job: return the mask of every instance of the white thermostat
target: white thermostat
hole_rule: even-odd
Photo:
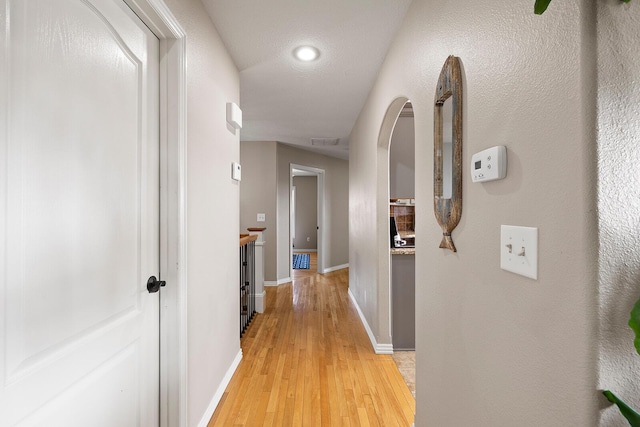
[[[471,176],[473,182],[484,182],[506,178],[507,166],[507,152],[505,146],[496,146],[477,153],[472,156],[471,165]]]

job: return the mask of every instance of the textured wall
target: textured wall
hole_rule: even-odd
[[[225,375],[240,350],[238,322],[238,268],[228,268],[238,265],[239,185],[231,179],[230,167],[233,161],[239,161],[239,138],[226,128],[226,102],[239,102],[239,79],[237,70],[199,0],[166,0],[167,4],[187,33],[187,187],[186,202],[187,206],[188,344],[188,426],[195,426],[200,422]]]
[[[293,178],[293,183],[296,187],[295,230],[296,237],[293,240],[294,248],[298,250],[303,249],[317,249],[317,177],[299,176]]]
[[[265,280],[270,281],[276,280],[276,271],[277,231],[276,227],[277,211],[276,197],[277,193],[276,184],[277,143],[272,141],[249,142],[241,141],[240,146],[240,160],[242,167],[242,180],[240,186],[240,233],[247,232],[247,227],[266,227],[267,229],[264,234],[265,244],[264,256],[265,268]],[[266,222],[257,222],[257,213],[265,213]]]
[[[640,297],[640,86],[637,81],[640,74],[640,48],[638,32],[640,25],[640,4],[634,1],[624,6],[618,1],[610,0],[598,2],[598,155],[599,159],[598,202],[600,237],[600,315],[599,320],[601,336],[600,355],[600,389],[610,389],[637,409],[640,409],[640,357],[633,348],[633,333],[627,325],[632,304]],[[602,411],[601,425],[608,427],[623,427],[629,425],[614,407]]]
[[[416,167],[417,237],[416,262],[417,426],[528,426],[533,427],[596,426],[600,401],[597,389],[597,239],[595,177],[595,12],[592,0],[555,1],[543,17],[532,14],[532,1],[524,0],[506,3],[501,0],[443,2],[434,0],[415,0],[395,40],[351,135],[350,170],[350,287],[376,336],[384,341],[389,318],[388,290],[379,288],[378,266],[387,261],[375,251],[388,218],[376,215],[377,191],[386,181],[376,175],[386,150],[376,142],[387,107],[398,97],[410,98],[414,107],[416,126]],[[433,216],[433,100],[436,81],[446,57],[451,54],[461,57],[464,83],[463,215],[459,226],[452,234],[458,253],[437,248],[442,233]],[[539,279],[535,281],[499,269],[499,237],[501,224],[539,227]],[[471,154],[497,144],[508,146],[509,168],[506,180],[473,185],[467,175]]]

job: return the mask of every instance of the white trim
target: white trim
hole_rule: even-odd
[[[255,294],[255,300],[256,312],[261,313],[263,313],[266,305],[266,291],[261,292],[263,293]]]
[[[198,427],[207,427],[213,415],[218,404],[222,398],[223,394],[232,378],[243,357],[241,348],[236,356],[236,357],[227,371],[223,379],[206,410],[202,418],[198,424]]]
[[[296,235],[296,208],[295,210],[296,204],[296,195],[297,193],[295,185],[291,184],[290,187],[290,206],[289,210],[290,216],[289,214],[290,220],[290,239],[292,243],[295,239]]]
[[[375,348],[375,350],[376,354],[380,354],[391,355],[394,353],[393,345],[391,344],[377,344]]]
[[[291,282],[293,280],[290,278],[283,278],[285,279],[280,279],[276,281],[266,281],[264,282],[264,286],[267,287],[279,286],[279,285]]]
[[[123,0],[160,40],[160,244],[160,275],[168,283],[160,294],[160,427],[187,427],[187,421],[187,262],[186,238],[187,234],[187,217],[186,196],[187,192],[186,155],[187,128],[186,123],[187,96],[186,71],[186,34],[163,0]]]
[[[347,268],[349,268],[349,264],[347,263],[348,264],[344,264],[336,266],[335,266],[328,268],[323,271],[323,274],[328,273],[339,270]]]
[[[167,39],[182,39],[186,34],[163,0],[123,0],[150,29],[160,40]]]
[[[389,214],[390,181],[389,162],[389,150],[395,126],[404,105],[410,100],[406,97],[399,97],[391,102],[384,116],[379,133],[377,142],[376,193],[376,204],[375,208],[376,216],[377,262],[376,280],[377,284],[377,296],[375,309],[377,317],[376,329],[379,336],[386,340],[392,341],[392,325],[391,260],[389,249],[389,235],[390,231]]]
[[[293,253],[313,253],[317,252],[317,249],[293,249]]]
[[[393,354],[393,344],[378,344],[372,331],[370,327],[353,294],[349,288],[348,293],[358,313],[364,327],[369,337],[371,343],[376,354]]]

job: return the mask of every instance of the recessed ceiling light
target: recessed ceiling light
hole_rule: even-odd
[[[302,61],[309,62],[314,60],[319,57],[320,53],[318,49],[312,46],[298,46],[293,52],[295,58]]]

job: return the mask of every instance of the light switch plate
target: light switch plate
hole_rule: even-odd
[[[266,217],[265,213],[258,213],[257,216],[257,222],[264,222],[266,221]]]
[[[538,228],[505,225],[501,225],[501,236],[500,249],[501,253],[500,262],[501,269],[505,270],[533,279],[537,280],[538,264]]]

